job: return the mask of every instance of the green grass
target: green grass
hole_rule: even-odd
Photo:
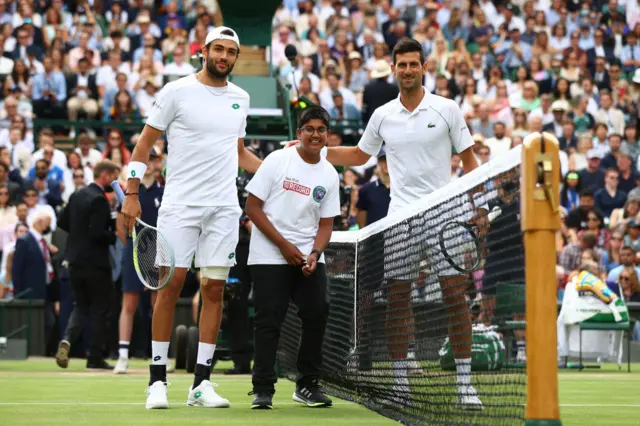
[[[66,371],[59,370],[52,359],[32,359],[27,361],[0,361],[0,425],[139,425],[181,425],[210,423],[214,422],[218,425],[310,425],[390,425],[394,422],[359,405],[335,399],[335,406],[330,409],[309,409],[292,402],[293,383],[285,380],[279,382],[274,400],[276,407],[273,411],[253,411],[248,408],[251,398],[247,393],[251,388],[250,376],[225,376],[216,371],[213,380],[218,382],[220,393],[233,403],[230,409],[199,409],[185,407],[187,392],[193,377],[182,372],[169,374],[171,410],[147,411],[143,407],[147,377],[147,361],[131,361],[132,374],[119,377],[107,372],[86,373],[83,361],[74,359]],[[563,425],[587,426],[640,425],[640,402],[637,397],[640,386],[640,364],[634,364],[631,373],[619,372],[616,365],[604,365],[602,370],[564,371],[560,372],[560,400]],[[228,368],[228,363],[221,363],[218,368]]]

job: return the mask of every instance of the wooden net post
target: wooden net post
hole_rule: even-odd
[[[533,133],[525,138],[523,145],[521,169],[521,224],[524,235],[525,257],[526,297],[527,387],[526,426],[561,426],[559,412],[556,317],[557,315],[556,292],[556,261],[555,236],[561,225],[559,210],[559,188],[560,180],[559,143],[555,136],[548,133]]]

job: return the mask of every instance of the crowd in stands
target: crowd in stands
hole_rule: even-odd
[[[373,111],[399,94],[391,69],[391,50],[403,36],[417,39],[425,50],[427,70],[423,84],[429,92],[455,100],[461,107],[475,142],[473,149],[480,164],[491,160],[520,144],[529,132],[546,131],[558,136],[563,179],[561,203],[565,225],[558,239],[558,272],[560,287],[584,259],[597,261],[602,278],[620,283],[625,299],[639,301],[640,297],[640,202],[640,143],[638,139],[640,88],[640,2],[636,0],[517,0],[509,1],[473,0],[284,0],[273,19],[273,38],[265,56],[283,83],[292,85],[291,100],[302,96],[328,109],[336,131],[329,136],[329,145],[355,144]],[[50,119],[93,119],[110,123],[136,123],[146,115],[162,85],[195,71],[188,58],[198,53],[208,31],[223,22],[216,0],[181,1],[163,0],[0,0],[0,246],[2,253],[0,297],[11,298],[11,263],[15,239],[24,235],[40,212],[49,213],[54,232],[56,215],[74,191],[92,182],[92,166],[105,157],[121,165],[124,173],[140,129],[88,130],[78,134],[67,125],[34,129],[34,121]],[[387,215],[389,178],[383,153],[362,167],[341,170],[344,215],[335,228],[342,230],[362,228]],[[277,144],[249,139],[246,143],[260,155],[267,155]],[[77,148],[64,151],[55,146],[61,135],[77,138]],[[459,178],[463,172],[459,156],[452,155],[451,179]],[[285,56],[285,46],[295,44],[299,55],[291,63]],[[52,262],[59,257],[55,241],[47,237]],[[164,139],[155,144],[158,156],[166,153]]]

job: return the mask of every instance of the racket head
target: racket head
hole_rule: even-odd
[[[474,225],[460,221],[449,221],[442,226],[438,235],[440,248],[442,254],[451,267],[464,274],[475,271],[480,266],[482,249],[478,233]]]
[[[143,225],[137,233],[134,228],[133,237],[133,260],[135,271],[143,285],[150,290],[157,291],[167,286],[173,277],[175,270],[175,258],[173,250],[166,237],[156,228],[146,225],[138,220],[138,224]]]

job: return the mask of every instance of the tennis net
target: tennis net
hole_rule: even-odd
[[[489,425],[511,425],[523,422],[526,384],[524,340],[524,250],[520,219],[520,146],[431,194],[407,210],[399,212],[357,232],[335,232],[325,254],[329,281],[330,312],[323,349],[323,386],[330,394],[360,403],[377,412],[406,424]],[[292,305],[283,325],[278,357],[280,376],[295,379],[297,354],[301,327],[296,308]],[[469,381],[483,405],[480,410],[469,385]],[[471,375],[467,371],[470,357]]]

